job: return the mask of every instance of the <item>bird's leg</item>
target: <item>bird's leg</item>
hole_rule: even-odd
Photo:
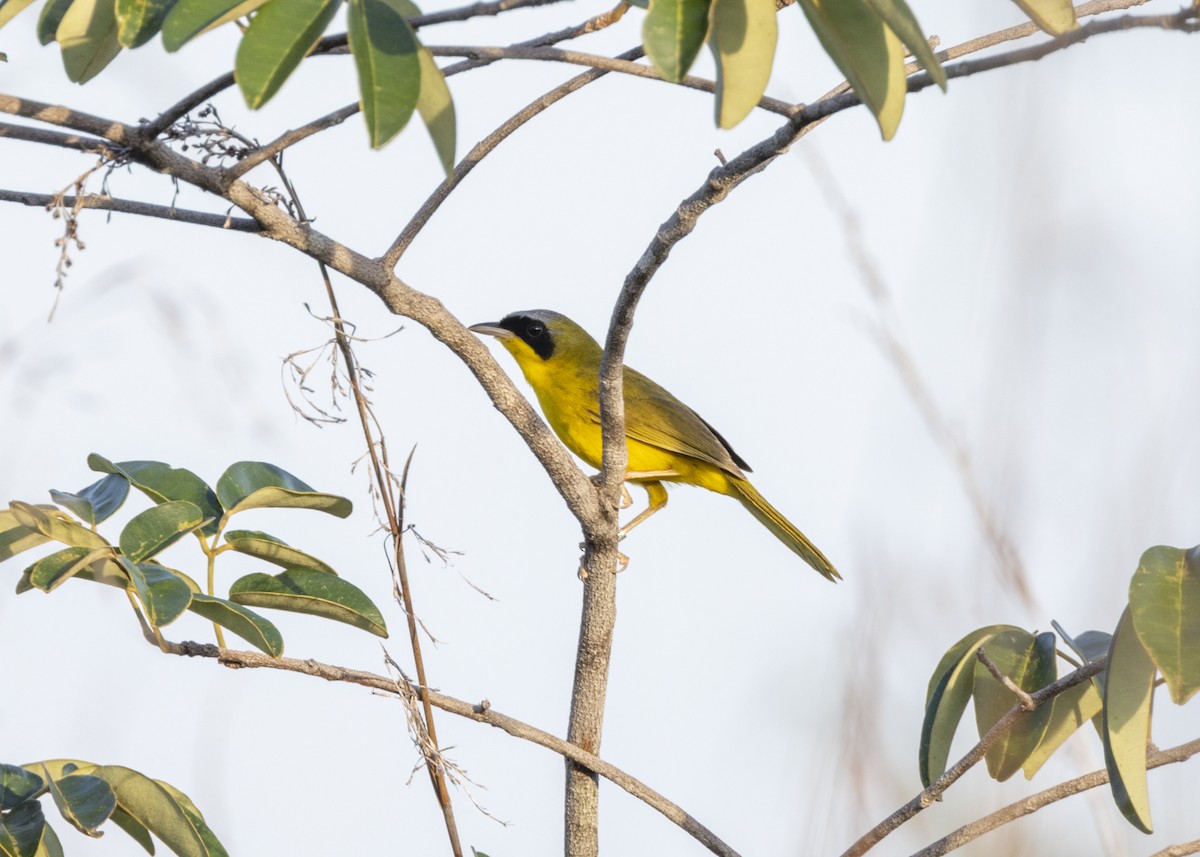
[[[646,481],[641,483],[648,493],[649,506],[619,530],[618,539],[624,539],[632,529],[666,506],[668,498],[667,491],[660,481]],[[644,478],[649,475],[661,474],[666,475],[674,475],[674,471],[657,471],[638,474],[638,478]]]
[[[622,510],[629,508],[633,503],[632,497],[628,490],[627,483],[623,480],[620,487],[621,491],[617,509]],[[597,473],[589,479],[599,488],[602,483],[601,474]],[[650,476],[661,475],[663,476],[673,474],[673,471],[657,471],[650,474]],[[639,471],[632,474],[626,473],[626,481],[632,475],[640,477],[642,475]]]

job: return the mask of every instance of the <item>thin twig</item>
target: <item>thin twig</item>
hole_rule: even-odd
[[[460,22],[479,17],[489,17],[520,8],[532,8],[562,2],[564,0],[497,0],[497,2],[480,2],[457,8],[407,18],[408,23],[415,29],[422,27],[453,22]]]
[[[240,177],[262,163],[275,157],[291,146],[296,144],[311,136],[341,124],[360,110],[360,105],[356,102],[310,122],[296,129],[287,131],[271,142],[253,149],[238,162],[226,168],[229,177],[235,179]]]
[[[938,857],[958,848],[990,831],[1065,798],[1108,783],[1109,775],[1107,769],[1101,769],[1062,783],[1020,800],[960,828],[916,853],[913,857]],[[1165,765],[1184,761],[1200,752],[1200,738],[1171,748],[1151,751],[1147,754],[1146,766],[1148,770]],[[1170,847],[1156,853],[1153,857],[1172,857],[1200,852],[1200,840]]]
[[[1004,674],[992,660],[988,657],[984,648],[980,647],[976,652],[976,657],[996,680],[1017,697],[1021,708],[1026,711],[1033,711],[1037,706],[1028,692],[1018,686],[1008,675]]]
[[[573,78],[541,96],[508,119],[474,146],[455,167],[450,175],[435,189],[409,221],[382,257],[382,262],[389,270],[394,269],[398,261],[441,205],[473,169],[502,142],[528,121],[561,99],[605,75],[605,70],[590,70]],[[621,58],[634,59],[642,54],[641,48],[637,48],[622,54]]]
[[[984,757],[988,749],[1033,709],[1027,709],[1019,702],[997,721],[973,748],[933,783],[862,836],[843,853],[842,857],[860,857],[907,821],[931,805],[955,782]],[[1101,658],[1074,671],[1030,695],[1031,704],[1035,708],[1072,687],[1102,672],[1107,664],[1107,658]]]
[[[497,711],[486,700],[475,705],[416,684],[412,688],[421,698],[440,710],[500,729],[510,735],[548,749],[603,777],[658,811],[714,853],[726,857],[738,857],[737,852],[677,805],[635,778],[597,756],[551,734]],[[167,652],[181,656],[210,658],[229,668],[263,668],[298,673],[330,681],[355,684],[387,693],[395,693],[396,682],[394,678],[328,664],[309,659],[277,658],[258,652],[222,649],[210,644],[184,642],[167,644]]]
[[[96,153],[115,158],[116,154],[111,144],[99,138],[74,134],[66,134],[45,129],[8,123],[0,123],[0,138],[4,138],[77,150],[88,153]]]
[[[60,199],[64,205],[84,209],[97,209],[177,221],[235,231],[255,233],[262,228],[252,219],[184,209],[110,197],[96,194],[84,194],[78,197],[68,195],[60,198],[55,195],[5,190],[0,188],[0,201],[20,203],[24,205],[46,207]]]

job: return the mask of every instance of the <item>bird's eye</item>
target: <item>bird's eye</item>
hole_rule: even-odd
[[[545,327],[542,323],[534,321],[528,324],[526,331],[528,336],[532,338],[540,337],[545,331]]]

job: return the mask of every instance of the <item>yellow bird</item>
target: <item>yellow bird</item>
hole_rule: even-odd
[[[777,538],[830,581],[841,576],[817,547],[798,529],[763,498],[745,476],[751,468],[709,424],[660,385],[627,366],[623,375],[628,465],[625,481],[638,483],[648,492],[649,506],[620,530],[621,537],[667,504],[666,481],[694,485],[738,499]],[[602,448],[598,390],[602,348],[583,328],[561,314],[546,310],[530,310],[511,313],[498,322],[472,325],[471,331],[496,337],[517,362],[534,391],[548,423],[566,447],[595,469],[601,466]]]

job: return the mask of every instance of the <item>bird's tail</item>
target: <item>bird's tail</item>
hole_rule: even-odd
[[[798,529],[776,509],[768,503],[749,481],[744,479],[730,478],[731,492],[749,511],[783,543],[823,576],[832,581],[842,577],[819,549]]]

